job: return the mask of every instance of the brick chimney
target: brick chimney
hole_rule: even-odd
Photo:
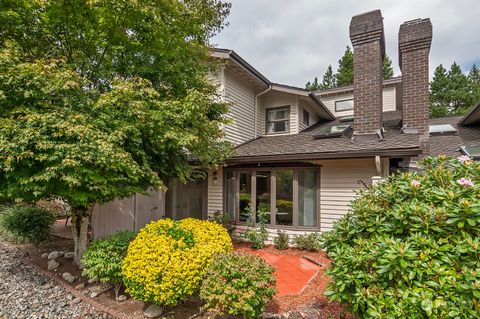
[[[419,134],[420,142],[427,142],[429,134],[428,130],[429,108],[429,54],[432,38],[432,25],[429,19],[418,19],[402,23],[399,30],[399,61],[402,74],[402,83],[403,87],[402,96],[402,101],[403,133],[410,133]]]
[[[383,110],[382,86],[383,78],[383,60],[385,53],[385,45],[384,36],[383,19],[380,9],[362,14],[353,17],[350,24],[350,38],[353,46],[354,54],[354,134],[355,141],[360,143],[366,141],[376,140],[383,137],[383,118],[382,114]]]

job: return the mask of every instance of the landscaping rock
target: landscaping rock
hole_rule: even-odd
[[[75,287],[76,290],[81,290],[85,288],[85,282],[80,282],[82,283],[77,284]]]
[[[50,271],[54,270],[60,266],[60,265],[55,259],[51,259],[51,261],[50,259],[47,265],[47,269]]]
[[[48,256],[48,258],[49,260],[58,258],[64,256],[64,252],[58,251],[55,251],[51,252]]]
[[[156,318],[161,316],[164,310],[162,307],[154,304],[151,304],[144,312],[144,316],[145,316],[148,318]]]
[[[122,302],[126,301],[128,298],[126,295],[119,295],[116,299],[117,301]]]
[[[48,255],[48,253],[44,253],[40,256],[43,258],[48,258],[49,253]]]
[[[93,284],[98,282],[98,279],[96,277],[88,279],[88,284]]]
[[[67,282],[72,283],[76,280],[76,277],[71,274],[67,272],[65,272],[62,274],[62,278],[67,281]]]
[[[65,253],[64,257],[68,259],[74,259],[75,255],[75,253],[73,252],[69,252]]]
[[[79,298],[74,298],[76,299],[73,299],[71,303],[74,304],[78,304],[82,302],[83,301]]]

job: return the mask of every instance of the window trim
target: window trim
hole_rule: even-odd
[[[291,105],[284,105],[286,106],[282,106],[267,108],[265,110],[265,134],[268,135],[282,134],[286,134],[290,133],[291,127],[290,123]],[[270,122],[268,118],[269,118],[268,115],[269,111],[281,111],[279,110],[284,110],[288,111],[288,114],[287,119],[281,120],[275,120]],[[271,132],[271,134],[268,130],[269,124],[274,122],[287,122],[288,124],[288,130],[279,132]]]
[[[354,110],[354,104],[353,106],[354,100],[352,97],[351,99],[347,99],[337,100],[335,102],[335,112],[345,112]],[[345,102],[348,101],[352,101],[352,107],[350,109],[338,110],[337,107],[337,103],[340,102]]]
[[[307,126],[308,128],[310,125],[310,113],[307,111],[309,110],[303,109],[303,124]],[[307,117],[304,116],[307,115]]]
[[[322,222],[321,205],[321,166],[314,167],[308,166],[301,166],[269,167],[265,166],[260,168],[228,168],[224,169],[223,200],[223,208],[226,213],[227,209],[227,199],[228,195],[225,189],[227,172],[234,172],[234,178],[238,181],[234,184],[239,186],[239,176],[240,172],[249,172],[251,176],[251,192],[252,220],[256,222],[256,175],[257,171],[270,171],[271,174],[270,183],[271,194],[270,192],[271,211],[276,211],[276,181],[277,171],[293,170],[293,194],[292,225],[276,225],[276,214],[271,214],[270,223],[266,225],[266,229],[276,229],[298,231],[320,231]],[[317,173],[317,187],[316,191],[317,209],[317,225],[312,227],[310,226],[298,226],[298,170],[315,170]],[[234,205],[235,212],[233,213],[235,225],[247,226],[248,222],[243,222],[239,220],[239,187],[236,186],[234,199],[236,199]],[[255,227],[261,226],[255,222]]]

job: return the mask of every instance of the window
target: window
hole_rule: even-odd
[[[429,133],[432,134],[436,135],[439,134],[447,134],[445,133],[453,134],[457,132],[457,130],[450,124],[441,124],[439,125],[430,125],[429,128]]]
[[[464,154],[472,158],[473,159],[480,159],[480,146],[462,146],[461,149]]]
[[[284,108],[279,108],[267,110],[267,134],[284,133],[289,132],[289,115],[290,111],[288,106]]]
[[[309,112],[305,110],[303,110],[303,124],[307,126],[308,128],[309,124]]]
[[[266,224],[272,227],[277,227],[299,229],[319,229],[319,180],[320,172],[318,167],[278,167],[273,168],[230,170],[225,171],[225,210],[239,223],[259,222],[257,212],[262,211],[266,213]]]
[[[338,112],[348,111],[353,110],[354,106],[354,101],[353,99],[349,99],[349,100],[336,101],[335,104],[335,111]]]
[[[326,126],[320,129],[316,135],[314,135],[314,139],[326,138],[342,136],[345,132],[351,128],[351,125],[347,124],[341,124],[343,125]]]

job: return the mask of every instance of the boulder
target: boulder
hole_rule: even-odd
[[[128,298],[126,295],[119,295],[116,299],[117,301],[122,302],[126,301]]]
[[[44,253],[40,256],[43,258],[47,258],[49,254],[48,253]]]
[[[49,260],[58,258],[64,256],[64,252],[58,251],[55,251],[51,252],[48,256],[48,258]]]
[[[64,254],[64,257],[68,259],[74,259],[75,257],[75,253],[73,252],[68,252]]]
[[[98,279],[96,277],[88,279],[88,284],[93,284],[98,282]]]
[[[163,313],[164,309],[160,306],[159,305],[151,304],[144,312],[144,316],[146,316],[148,318],[155,318],[160,317]]]
[[[60,266],[60,265],[55,259],[51,259],[51,261],[50,259],[47,265],[47,269],[50,271],[54,270]]]
[[[71,274],[67,272],[65,272],[62,274],[62,278],[67,281],[67,282],[72,283],[76,280],[76,277]]]

